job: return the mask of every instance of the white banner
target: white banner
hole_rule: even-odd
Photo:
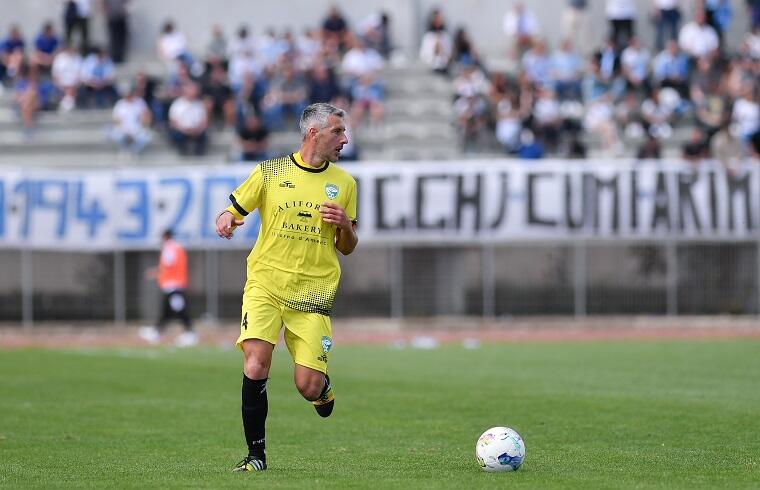
[[[714,162],[696,166],[680,162],[601,162],[553,161],[529,162],[503,161],[425,162],[363,162],[344,166],[359,182],[359,229],[361,244],[431,244],[438,245],[491,242],[620,239],[693,239],[724,240],[760,238],[760,169],[751,165],[731,174]],[[0,248],[100,250],[157,248],[162,230],[172,228],[179,240],[191,248],[251,248],[258,231],[258,216],[252,215],[233,241],[219,239],[214,232],[214,216],[229,203],[228,195],[251,172],[248,166],[194,166],[154,168],[126,168],[113,171],[0,168]]]

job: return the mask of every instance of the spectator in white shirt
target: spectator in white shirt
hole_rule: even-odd
[[[620,141],[618,135],[617,127],[614,120],[614,109],[612,103],[612,96],[609,91],[603,95],[595,99],[588,104],[584,118],[583,125],[588,132],[599,136],[601,140],[604,150],[610,155],[615,154],[620,155],[623,149]]]
[[[199,97],[200,93],[198,85],[192,81],[183,85],[182,95],[173,102],[169,110],[169,126],[170,136],[173,142],[177,147],[181,155],[189,155],[189,146],[193,145],[193,155],[205,155],[207,140],[208,118],[206,108]]]
[[[638,37],[632,37],[628,46],[622,51],[620,61],[622,74],[627,83],[628,89],[643,91],[647,89],[648,85],[650,58],[650,53],[646,48],[642,47]]]
[[[705,13],[701,10],[697,10],[693,21],[686,24],[680,30],[678,41],[681,48],[687,54],[694,58],[698,58],[712,55],[719,47],[719,39],[717,33],[711,26],[707,24]]]
[[[229,67],[229,82],[234,92],[238,92],[242,86],[247,76],[251,76],[256,80],[260,79],[265,69],[264,65],[255,55],[254,50],[245,50],[236,53],[231,56]]]
[[[56,54],[51,70],[54,83],[56,87],[63,95],[59,108],[62,112],[67,112],[73,110],[76,104],[76,98],[80,85],[80,75],[82,62],[82,58],[73,46],[69,44],[65,46],[63,50]]]
[[[641,108],[644,121],[646,128],[651,135],[657,138],[669,138],[672,134],[672,126],[675,116],[674,108],[661,97],[661,92],[659,88],[654,88],[651,92],[649,97],[642,104]]]
[[[149,128],[151,121],[151,114],[144,100],[137,96],[134,88],[130,87],[129,91],[115,105],[113,111],[113,126],[110,131],[109,136],[119,147],[122,151],[134,155],[139,155],[151,139],[151,132]]]
[[[363,77],[371,77],[376,83],[380,83],[379,81],[380,71],[384,68],[385,62],[381,55],[373,49],[366,47],[365,43],[359,38],[355,38],[353,47],[346,53],[341,64],[341,70],[343,75],[347,78],[348,90],[350,92],[359,79]]]
[[[749,57],[753,59],[755,62],[760,61],[760,27],[756,26],[751,31],[746,33],[743,42],[743,49]]]
[[[239,57],[244,55],[244,53],[252,53],[256,51],[257,46],[253,38],[250,34],[248,26],[244,25],[238,28],[235,38],[230,42],[229,52],[230,58]]]
[[[502,24],[503,31],[507,37],[508,47],[508,54],[510,58],[515,59],[521,58],[524,52],[532,46],[533,38],[540,34],[540,27],[536,17],[532,11],[526,9],[522,2],[516,2],[513,7],[504,16]]]
[[[742,88],[742,94],[734,103],[731,117],[735,133],[742,141],[745,144],[754,133],[760,130],[760,105],[758,105],[756,94],[756,87],[750,83],[746,83]]]
[[[522,122],[525,117],[525,112],[531,111],[522,111],[519,96],[516,94],[511,94],[503,97],[496,105],[495,110],[495,135],[497,140],[507,153],[515,153],[518,149],[520,145],[520,133],[522,129]]]
[[[533,124],[536,135],[545,145],[549,152],[555,152],[559,141],[561,125],[562,121],[560,113],[560,106],[555,94],[551,89],[541,88],[537,90],[537,96],[533,111]]]
[[[300,69],[306,71],[310,70],[315,64],[318,58],[320,49],[319,32],[318,30],[311,28],[305,28],[296,40],[296,49],[299,54],[298,67]]]
[[[189,66],[192,64],[192,57],[189,52],[185,36],[175,28],[173,21],[166,21],[162,27],[162,30],[157,42],[157,49],[159,58],[166,63],[170,70],[174,71],[176,68],[176,63],[181,62]]]
[[[424,35],[421,42],[419,55],[420,59],[436,73],[447,74],[452,57],[453,49],[453,44],[450,34],[445,30],[439,28],[434,30],[428,30]]]
[[[486,97],[491,88],[490,82],[483,72],[471,60],[461,64],[461,69],[460,73],[453,81],[456,97],[461,98],[469,96],[474,94],[480,97]]]
[[[356,38],[353,46],[345,55],[341,67],[344,74],[353,78],[357,78],[366,75],[377,75],[384,66],[384,61],[381,55],[376,51],[367,47],[361,39]]]

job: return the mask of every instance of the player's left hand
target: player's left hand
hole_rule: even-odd
[[[349,218],[342,207],[333,202],[323,202],[320,207],[320,213],[322,218],[326,223],[331,224],[343,229],[350,229],[352,225]]]

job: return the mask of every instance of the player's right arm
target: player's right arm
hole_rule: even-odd
[[[231,239],[233,235],[235,228],[244,224],[244,220],[238,219],[228,210],[223,210],[218,216],[216,222],[216,230],[218,235],[223,238]]]
[[[230,239],[233,235],[235,228],[244,224],[245,217],[251,212],[259,207],[261,203],[262,187],[263,183],[261,165],[257,165],[255,169],[243,183],[237,188],[233,192],[230,196],[231,205],[229,206],[217,216],[216,223],[216,229],[217,233],[220,237]]]

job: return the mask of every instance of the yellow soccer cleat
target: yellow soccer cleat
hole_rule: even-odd
[[[246,456],[242,461],[237,464],[235,468],[232,469],[233,472],[245,472],[262,471],[267,469],[267,466],[265,460],[256,458],[251,456]]]

